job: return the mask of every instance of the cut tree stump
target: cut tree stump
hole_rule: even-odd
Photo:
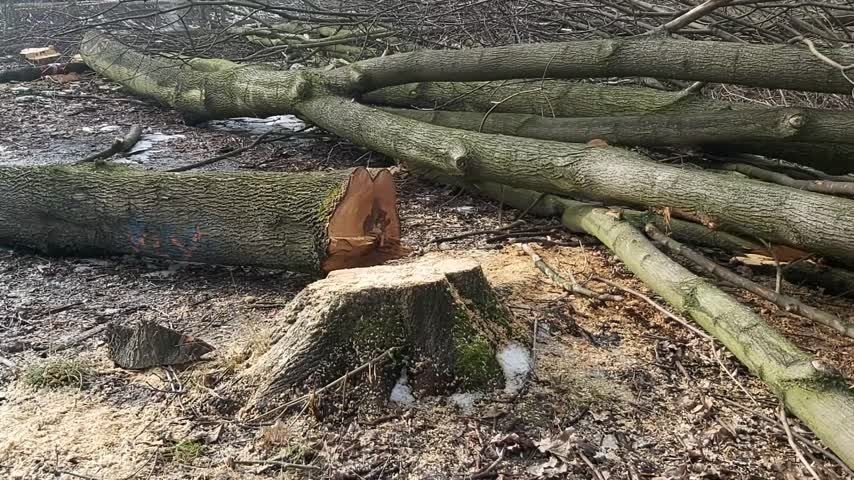
[[[148,172],[108,163],[104,165],[0,167],[0,244],[28,247],[50,254],[96,255],[111,254],[133,254],[193,262],[257,266],[320,274],[336,269],[374,265],[409,253],[401,244],[394,183],[391,173],[383,169],[373,175],[366,169],[284,174],[260,173],[184,173]]]
[[[385,379],[396,379],[405,363],[408,369],[409,386],[418,394],[442,394],[454,389],[479,390],[500,386],[503,374],[496,357],[496,347],[511,340],[510,313],[500,302],[477,263],[470,259],[431,254],[412,263],[337,271],[305,288],[278,317],[278,325],[290,325],[262,357],[237,380],[237,384],[255,390],[246,408],[263,410],[281,405],[282,395],[300,391],[315,390],[341,377],[390,349],[396,349],[392,361],[385,363]],[[354,384],[362,381],[355,374],[347,383]]]
[[[178,365],[196,361],[204,355],[214,350],[212,346],[203,341],[150,321],[142,321],[128,327],[114,323],[107,324],[105,335],[111,358],[118,366],[128,369],[141,369],[164,365]]]

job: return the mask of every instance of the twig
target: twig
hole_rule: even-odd
[[[524,252],[530,255],[535,266],[551,280],[568,292],[575,293],[588,297],[597,299],[603,301],[623,301],[624,297],[605,293],[601,293],[593,291],[582,286],[577,282],[571,271],[567,271],[570,278],[569,282],[544,261],[541,256],[534,252],[530,245],[522,242],[521,247]]]
[[[687,12],[672,20],[656,28],[653,32],[662,31],[672,33],[677,31],[708,14],[714,10],[727,5],[734,0],[707,0],[707,1],[693,8]]]
[[[9,368],[14,368],[16,367],[16,363],[4,357],[0,356],[0,364],[7,366]]]
[[[491,477],[495,475],[492,471],[496,468],[499,463],[503,460],[504,456],[504,449],[501,449],[497,458],[489,465],[485,468],[471,475],[469,479],[474,480],[481,479]]]
[[[104,101],[111,101],[123,103],[128,103],[146,106],[154,106],[141,100],[133,98],[114,98],[95,95],[83,94],[65,94],[53,92],[41,92],[35,94],[48,98],[54,97],[57,98]]]
[[[638,291],[628,287],[623,286],[610,280],[597,276],[592,276],[591,280],[597,281],[621,290],[642,299],[669,318],[679,323],[701,337],[707,340],[712,340],[712,337],[690,324],[686,321],[668,310],[650,297]]]
[[[92,162],[96,160],[105,159],[109,158],[117,154],[129,151],[139,140],[142,133],[141,125],[133,125],[126,136],[122,138],[116,138],[110,147],[102,151],[92,154],[77,162],[79,164]]]
[[[588,467],[590,469],[596,480],[606,480],[603,476],[588,457],[579,449],[577,449],[577,454]]]
[[[785,411],[785,408],[781,403],[778,414],[782,425],[786,433],[788,441],[800,462],[805,466],[815,480],[821,480],[820,478],[812,467],[808,462],[799,448],[796,443],[789,425]]]
[[[191,164],[166,170],[168,172],[182,172],[194,169],[213,164],[222,160],[236,156],[259,145],[263,141],[272,133],[272,129],[260,135],[250,144],[213,157]]]
[[[820,447],[797,432],[792,432],[793,436],[813,451],[818,453],[837,464],[848,476],[854,478],[854,471],[844,463],[841,459],[831,452],[825,449]],[[733,407],[748,413],[765,422],[770,426],[778,430],[783,431],[778,421],[762,413],[752,409],[721,395],[711,394],[717,399]]]
[[[787,312],[796,314],[834,329],[844,335],[854,338],[854,325],[832,314],[805,304],[794,298],[777,292],[745,278],[725,268],[695,251],[668,237],[651,224],[647,224],[645,231],[651,238],[672,252],[683,257],[715,276],[738,287],[755,294],[773,303]]]
[[[306,470],[315,471],[321,470],[321,467],[313,465],[303,464],[298,464],[280,461],[278,460],[232,460],[231,463],[241,465],[270,465],[280,467],[284,469]]]
[[[496,234],[511,229],[524,223],[523,221],[517,219],[517,220],[503,227],[496,229],[473,230],[452,236],[432,239],[429,243],[440,243],[458,240],[468,238],[474,236],[486,234]]]
[[[721,368],[731,379],[746,395],[752,401],[756,404],[760,403],[756,399],[736,378],[732,372],[724,365],[719,352],[715,347],[714,342],[710,342],[711,347],[713,355],[715,359]]]
[[[54,469],[54,474],[58,476],[61,475],[66,475],[87,480],[101,480],[97,477],[94,477],[76,473],[70,471]]]

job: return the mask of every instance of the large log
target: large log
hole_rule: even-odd
[[[109,38],[87,33],[82,49],[83,58],[98,72],[119,81],[135,92],[153,97],[197,119],[214,116],[259,115],[295,111],[318,126],[365,147],[405,162],[472,179],[492,181],[549,193],[579,196],[616,204],[669,208],[694,215],[708,226],[854,262],[854,201],[703,171],[690,170],[656,163],[637,153],[613,147],[598,148],[585,145],[479,133],[436,126],[385,112],[331,93],[337,82],[346,82],[339,73],[319,71],[274,72],[250,68],[236,68],[205,74],[130,50]],[[359,84],[359,74],[349,81]]]
[[[476,390],[498,386],[503,374],[496,359],[496,347],[511,340],[512,334],[509,314],[490,286],[478,264],[470,259],[432,254],[406,264],[334,271],[326,278],[311,284],[300,293],[277,318],[277,323],[287,329],[276,338],[273,347],[239,378],[237,383],[254,391],[247,405],[250,409],[276,407],[277,401],[296,391],[306,391],[319,388],[387,351],[396,349],[393,360],[385,364],[396,379],[404,365],[408,370],[409,383],[416,393],[439,394],[454,389]]]
[[[128,253],[184,261],[223,264],[253,265],[319,274],[341,268],[372,265],[406,254],[406,249],[401,246],[394,185],[390,172],[382,170],[373,177],[366,168],[325,172],[282,174],[244,173],[183,173],[148,172],[109,164],[87,166],[3,167],[0,172],[0,243],[28,247],[51,254],[99,255]]]
[[[716,100],[695,94],[663,91],[650,88],[573,82],[562,80],[547,79],[543,80],[521,80],[510,82],[422,82],[385,88],[362,95],[362,100],[368,103],[390,107],[469,112],[491,112],[490,117],[496,114],[521,114],[543,117],[602,117],[656,115],[682,116],[698,114],[743,112],[749,119],[753,114],[767,119],[775,109],[761,105]],[[854,116],[851,112],[801,108],[806,120],[783,144],[767,141],[748,141],[737,143],[732,139],[706,143],[708,149],[751,153],[798,162],[829,173],[840,174],[854,171],[854,145],[828,142],[810,143],[810,138],[849,137]],[[496,128],[493,120],[482,127],[485,132],[521,135],[521,131],[513,132],[514,125],[500,122],[503,128]],[[566,140],[559,131],[549,136],[538,136],[538,138]],[[637,139],[615,139],[611,143],[630,144]],[[732,131],[728,126],[718,131],[718,135],[723,136],[726,130]],[[756,131],[756,126],[751,125],[743,134]],[[641,145],[651,145],[647,138]],[[479,119],[474,125],[479,129]]]

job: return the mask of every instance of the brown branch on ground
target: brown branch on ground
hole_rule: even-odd
[[[806,468],[812,476],[814,480],[821,480],[820,478],[813,468],[806,459],[800,449],[797,445],[792,434],[791,428],[790,428],[785,411],[785,408],[782,404],[779,409],[778,415],[782,425],[783,425],[789,444],[794,451],[798,459]]]
[[[599,282],[621,290],[643,300],[665,315],[693,332],[699,336],[707,340],[713,340],[711,336],[693,326],[683,319],[668,310],[650,297],[640,292],[629,287],[624,286],[602,277],[595,276],[590,279]]]
[[[571,279],[568,281],[549,265],[526,243],[522,243],[521,247],[524,252],[530,255],[535,266],[552,281],[568,292],[574,293],[602,301],[623,301],[625,297],[604,293],[596,292],[580,285],[570,271],[566,271]]]
[[[750,177],[769,182],[804,190],[834,195],[854,196],[854,182],[846,181],[810,180],[795,179],[785,174],[768,170],[752,165],[736,163],[728,163],[721,166],[722,169],[734,171]]]
[[[652,224],[647,224],[645,231],[651,238],[672,252],[688,260],[716,277],[757,295],[773,303],[787,312],[793,313],[830,327],[844,335],[854,338],[854,327],[851,323],[825,311],[807,305],[792,297],[778,293],[773,290],[758,284],[739,275],[721,266],[699,253],[668,237]]]
[[[140,125],[133,125],[127,135],[122,138],[116,138],[112,145],[108,148],[102,151],[92,154],[77,162],[78,164],[85,163],[106,159],[120,153],[124,153],[130,150],[139,140],[142,134],[142,130]]]
[[[250,144],[230,151],[195,163],[170,169],[165,171],[172,172],[183,172],[210,165],[228,158],[234,157],[254,148],[262,143],[267,143],[284,139],[299,134],[313,127],[308,126],[294,131],[271,139],[267,138],[274,132],[271,130],[260,135]]]

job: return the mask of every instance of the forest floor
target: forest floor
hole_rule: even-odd
[[[432,240],[478,229],[495,229],[510,223],[517,212],[448,188],[431,185],[401,172],[397,175],[404,242],[420,253],[439,250],[476,259],[507,305],[526,328],[534,351],[534,368],[526,388],[514,396],[499,391],[452,397],[420,398],[408,406],[390,401],[380,410],[360,408],[360,399],[337,394],[324,400],[332,406],[322,417],[296,412],[264,425],[212,414],[198,407],[211,394],[206,378],[225,378],[249,364],[265,349],[279,310],[313,278],[281,271],[182,264],[126,256],[107,258],[53,258],[0,248],[0,477],[22,479],[90,479],[417,478],[772,479],[810,478],[786,439],[775,397],[719,344],[708,342],[636,298],[604,303],[569,295],[545,279],[512,239],[488,242],[486,235],[446,242]],[[109,82],[87,75],[0,86],[0,165],[70,163],[105,148],[133,124],[141,124],[145,135],[136,153],[120,159],[150,170],[186,165],[250,142],[252,138],[229,131],[186,126],[176,113],[130,99]],[[127,371],[111,363],[97,329],[108,321],[124,322],[151,319],[205,340],[217,348],[207,359],[182,368]],[[286,171],[383,165],[382,160],[330,137],[264,145],[208,169]],[[526,228],[544,231],[534,248],[553,266],[586,280],[595,274],[649,294],[616,258],[590,238],[573,235],[551,220],[527,219]],[[732,291],[796,344],[837,367],[850,379],[854,374],[854,344],[832,331],[786,314],[753,296]],[[37,389],[32,378],[36,367],[60,360],[80,376],[77,385]],[[854,303],[784,282],[784,291],[831,311],[851,314]],[[824,478],[846,478],[843,470],[816,448],[804,450]],[[799,421],[789,418],[795,433],[818,443]],[[272,459],[305,467],[239,463]],[[754,275],[754,279],[770,285],[774,279]]]

